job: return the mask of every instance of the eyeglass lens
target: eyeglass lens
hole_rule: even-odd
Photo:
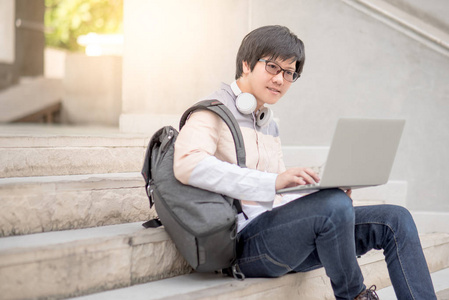
[[[273,62],[265,61],[267,60],[262,60],[260,61],[264,61],[266,64],[265,68],[267,72],[273,75],[277,75],[278,74],[282,71],[284,71],[283,74],[284,79],[288,81],[293,82],[299,77],[298,73],[289,70],[285,70],[280,67],[280,66]]]

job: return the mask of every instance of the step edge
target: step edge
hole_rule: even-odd
[[[270,286],[277,286],[279,285],[288,286],[295,282],[320,277],[326,279],[327,277],[323,268],[319,268],[305,273],[289,274],[279,278],[249,278],[242,282],[229,277],[222,277],[218,274],[211,274],[193,273],[163,280],[164,281],[155,281],[140,285],[132,286],[124,289],[136,289],[152,291],[151,286],[173,281],[188,277],[201,277],[214,280],[218,279],[223,282],[210,287],[197,289],[186,293],[154,298],[151,297],[147,299],[170,300],[178,300],[182,295],[182,299],[213,299],[223,293],[221,290],[233,291],[244,290],[253,285],[261,285],[265,287]],[[359,262],[362,267],[377,264],[384,264],[384,257],[382,251],[381,250],[367,253],[365,256],[372,256],[368,259],[360,258]],[[113,294],[118,295],[125,290],[110,290],[95,294],[88,295],[75,299],[80,300],[85,300],[104,299],[103,296],[109,299],[120,299],[111,297]],[[434,245],[429,245],[424,248],[425,251],[436,249]],[[442,245],[449,250],[449,239]],[[444,265],[449,268],[449,259]],[[136,300],[148,298],[135,297]],[[446,239],[449,235],[441,234]],[[148,286],[148,288],[143,287]]]

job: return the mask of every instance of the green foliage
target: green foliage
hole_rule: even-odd
[[[66,49],[72,51],[78,51],[84,48],[77,44],[77,39],[80,35],[84,35],[92,32],[102,34],[120,33],[123,32],[123,0],[45,0],[46,9],[45,18],[45,25],[48,29],[45,35],[46,41],[46,45]]]

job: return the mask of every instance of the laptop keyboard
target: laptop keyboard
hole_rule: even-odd
[[[302,187],[307,188],[319,186],[319,183],[314,183],[312,184],[302,185]]]

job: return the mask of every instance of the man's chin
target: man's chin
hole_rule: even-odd
[[[268,101],[265,101],[266,104],[271,105],[275,104],[280,100],[281,96],[280,94],[279,96],[275,97],[271,97],[266,100]]]

